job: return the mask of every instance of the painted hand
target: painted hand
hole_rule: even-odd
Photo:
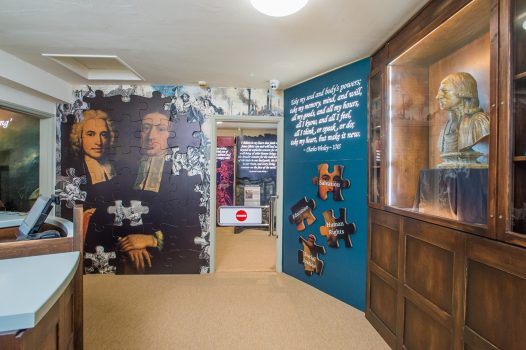
[[[119,239],[119,244],[122,251],[127,252],[134,249],[141,249],[149,247],[157,247],[157,241],[155,237],[151,235],[139,234],[131,234],[127,236]]]
[[[127,252],[128,255],[131,261],[138,272],[144,272],[146,264],[151,268],[152,264],[151,265],[151,260],[152,256],[150,254],[147,250],[143,248],[144,249],[133,249]]]

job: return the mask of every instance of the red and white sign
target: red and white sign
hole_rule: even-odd
[[[265,226],[262,221],[262,207],[251,207],[229,206],[219,206],[218,221],[219,226]]]
[[[242,222],[246,221],[246,220],[248,216],[247,212],[244,210],[238,210],[236,213],[236,217],[237,221]]]

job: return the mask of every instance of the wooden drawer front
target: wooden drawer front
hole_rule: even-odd
[[[371,274],[371,281],[370,296],[371,310],[387,327],[394,335],[396,331],[396,301],[397,291],[390,286],[380,278],[373,274]]]
[[[451,349],[452,345],[451,341],[452,339],[449,330],[420,309],[408,300],[406,298],[405,305],[404,337],[403,339],[405,347],[409,350],[415,349],[438,350]]]
[[[399,233],[390,228],[373,222],[371,225],[371,260],[395,278],[398,278],[397,268],[398,270],[398,247]]]
[[[405,282],[407,286],[414,290],[440,308],[450,314],[452,313],[453,284],[453,272],[454,256],[453,252],[444,249],[411,236],[407,236],[406,241]]]
[[[468,260],[468,272],[466,306],[466,325],[473,331],[499,348],[508,350],[519,349],[525,349],[526,341],[524,337],[526,326],[526,279],[517,276],[479,262]]]

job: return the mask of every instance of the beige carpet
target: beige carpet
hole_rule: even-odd
[[[390,349],[366,320],[363,313],[285,274],[261,272],[239,273],[217,273],[209,275],[141,276],[86,275],[84,279],[85,348],[89,350],[118,349],[331,349]]]
[[[234,234],[234,227],[216,227],[216,272],[223,272],[258,271],[275,271],[276,247],[276,237],[268,237],[268,231],[253,229],[245,229],[240,233]]]

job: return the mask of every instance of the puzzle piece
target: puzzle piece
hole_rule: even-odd
[[[86,252],[84,255],[85,261],[85,273],[93,273],[108,274],[116,272],[116,267],[110,264],[110,260],[116,259],[116,254],[114,251],[106,252],[103,246],[97,246],[95,249],[95,253],[90,253]]]
[[[80,186],[86,184],[87,180],[85,175],[77,176],[76,170],[73,168],[68,168],[66,171],[67,176],[62,176],[59,180],[58,178],[57,188],[55,192],[59,197],[60,201],[65,201],[68,208],[73,208],[76,201],[82,202],[86,200],[87,192],[81,190]]]
[[[149,207],[142,205],[141,201],[135,200],[130,200],[130,207],[124,207],[121,200],[116,200],[114,206],[109,206],[106,211],[110,214],[114,214],[114,226],[122,226],[125,219],[130,220],[130,226],[138,226],[143,224],[142,218],[142,214],[147,214],[149,211]]]
[[[303,264],[304,266],[304,270],[306,275],[310,276],[314,273],[321,275],[323,270],[324,265],[323,261],[319,259],[318,255],[320,254],[325,255],[326,252],[324,247],[316,244],[316,238],[313,234],[309,234],[307,241],[301,235],[298,242],[303,244],[303,251],[298,250],[298,263]]]
[[[344,165],[334,165],[334,171],[330,174],[328,170],[329,166],[326,162],[318,165],[318,176],[312,178],[312,184],[318,185],[318,189],[317,196],[323,200],[327,200],[327,192],[332,192],[333,196],[333,200],[338,201],[342,201],[344,200],[342,192],[343,188],[350,188],[350,181],[347,179],[343,179]]]
[[[316,218],[312,213],[312,210],[315,209],[316,205],[315,201],[312,199],[308,200],[304,197],[292,206],[291,210],[292,214],[289,217],[289,222],[295,224],[297,231],[301,231],[305,230],[304,220],[306,220],[307,224],[311,225],[315,222]]]
[[[187,153],[188,147],[199,147],[201,144],[201,140],[199,136],[201,132],[201,128],[199,123],[190,121],[187,114],[182,115],[176,114],[172,121],[172,129],[175,133],[175,142],[169,143],[170,148],[178,147],[178,153]]]
[[[334,216],[334,212],[332,209],[327,211],[323,212],[323,216],[325,220],[325,226],[320,227],[320,234],[327,238],[328,247],[339,248],[339,240],[343,239],[347,248],[352,248],[352,243],[349,235],[356,233],[356,227],[354,223],[346,223],[346,208],[340,208],[339,210],[340,216],[337,220]]]

